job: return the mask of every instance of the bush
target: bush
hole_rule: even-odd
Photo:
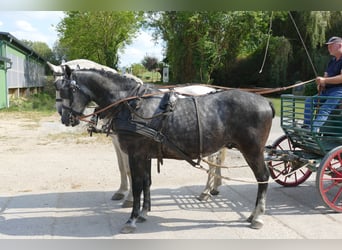
[[[39,93],[30,96],[26,98],[21,97],[17,98],[12,98],[10,101],[10,108],[7,109],[7,111],[32,111],[47,112],[51,113],[56,111],[55,108],[55,98],[50,95],[46,93]]]

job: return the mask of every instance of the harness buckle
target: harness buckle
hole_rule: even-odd
[[[165,136],[159,131],[158,131],[154,134],[153,138],[156,142],[163,143],[165,140]]]

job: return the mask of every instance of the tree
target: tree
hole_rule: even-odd
[[[58,40],[54,43],[54,44],[52,49],[54,57],[54,61],[57,65],[61,63],[63,60],[68,61],[67,54],[67,48],[63,47]]]
[[[166,56],[172,72],[172,80],[180,83],[198,81],[207,83],[212,81],[211,75],[214,70],[226,63],[232,62],[240,53],[244,49],[245,53],[251,51],[264,35],[264,31],[267,27],[267,23],[266,19],[267,13],[263,12],[225,12],[217,11],[213,12],[207,11],[202,12],[170,11],[165,12],[150,14],[152,19],[151,25],[157,29],[156,34],[162,37],[166,42]],[[261,30],[252,34],[252,30]]]
[[[54,56],[52,51],[46,43],[38,41],[22,40],[21,40],[22,42],[33,50],[38,54],[43,57],[43,58],[47,60],[51,60]]]
[[[78,11],[69,11],[65,13],[65,18],[56,26],[60,37],[59,42],[61,47],[65,49],[68,60],[80,58],[84,58],[95,61],[113,68],[117,68],[118,60],[118,51],[126,45],[130,43],[132,39],[141,25],[142,18],[143,18],[141,13],[129,11],[96,11],[92,12],[88,11],[84,12]]]
[[[154,73],[157,69],[159,65],[159,61],[156,57],[152,57],[147,55],[143,58],[142,63],[142,64],[148,71],[152,72],[152,83],[154,80]]]
[[[141,64],[138,64],[136,63],[131,65],[132,74],[139,77],[140,78],[142,78],[142,74],[146,71],[145,67]]]
[[[141,63],[148,71],[152,71],[156,69],[158,67],[159,61],[156,57],[154,57],[146,55],[143,59]]]
[[[229,57],[234,60],[229,65],[227,57],[223,67],[215,71],[214,77],[229,86],[243,86],[250,85],[264,87],[271,87],[286,86],[292,84],[296,81],[310,79],[314,77],[314,72],[308,56],[309,55],[313,62],[318,74],[320,74],[326,65],[327,59],[327,52],[321,48],[326,39],[326,33],[329,32],[329,27],[331,23],[330,12],[320,11],[304,11],[288,12],[273,12],[270,41],[269,46],[266,46],[268,38],[265,27],[262,28],[262,21],[256,26],[252,24],[251,29],[243,41],[254,41],[254,33],[262,29],[265,34],[257,37],[262,39],[257,39],[254,48],[247,50],[250,52],[244,53],[247,47],[245,43],[240,51],[237,57]],[[258,73],[262,63],[266,51],[267,53],[266,63],[262,74]],[[260,27],[261,29],[255,28],[252,27]],[[267,28],[268,24],[264,22]],[[309,51],[307,54],[305,48]],[[257,15],[261,15],[258,11]],[[270,20],[269,16],[266,20]],[[300,36],[297,31],[298,28]]]

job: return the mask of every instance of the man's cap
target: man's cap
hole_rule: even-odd
[[[342,43],[342,38],[340,37],[334,36],[330,38],[329,39],[325,44],[329,45],[328,44],[338,43]]]

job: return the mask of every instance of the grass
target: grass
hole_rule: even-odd
[[[275,112],[276,116],[280,116],[281,112],[281,102],[280,98],[266,98],[268,99],[272,102],[275,109]]]
[[[279,98],[267,98],[273,103],[274,109],[275,107],[276,116],[281,116],[281,99]],[[303,115],[304,109],[304,107],[305,99],[296,99],[296,103],[295,101],[296,107],[296,111],[299,115]],[[289,105],[289,103],[285,104],[288,105]]]
[[[25,116],[31,117],[40,116],[46,116],[51,115],[56,112],[55,105],[55,98],[45,93],[38,93],[28,97],[10,98],[10,107],[8,108],[0,109],[0,114],[15,113],[19,113]]]
[[[157,82],[161,81],[161,77],[160,73],[156,72],[149,72],[148,71],[144,72],[141,76],[138,76],[145,82]]]

